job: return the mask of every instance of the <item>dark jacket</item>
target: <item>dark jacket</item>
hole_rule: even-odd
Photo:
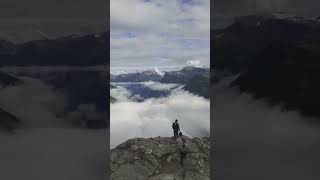
[[[180,130],[179,125],[178,123],[174,122],[172,125],[173,130],[177,131]]]

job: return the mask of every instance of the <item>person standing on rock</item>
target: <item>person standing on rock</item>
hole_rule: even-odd
[[[177,140],[178,136],[178,133],[180,130],[177,118],[174,123],[172,125],[173,130],[174,134],[174,136]]]
[[[177,146],[177,151],[179,158],[181,166],[183,166],[183,161],[186,157],[187,151],[186,153],[185,142],[185,138],[184,140],[183,136],[181,131],[179,134],[179,136],[176,140]]]

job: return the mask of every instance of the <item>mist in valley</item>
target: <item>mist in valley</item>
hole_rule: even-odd
[[[15,134],[1,133],[0,140],[1,145],[0,152],[0,169],[1,177],[6,180],[27,179],[43,179],[54,180],[58,179],[62,180],[73,179],[83,180],[90,179],[102,179],[106,177],[105,165],[106,151],[109,141],[107,129],[88,129],[78,124],[75,125],[74,121],[79,119],[83,113],[92,114],[91,105],[79,105],[78,110],[61,115],[65,108],[69,103],[65,94],[57,90],[50,85],[38,79],[27,77],[18,77],[24,82],[18,85],[2,87],[0,90],[0,107],[13,114],[22,121],[19,128],[15,130]]]
[[[111,96],[116,98],[117,102],[110,104],[110,148],[113,148],[126,140],[138,137],[145,138],[162,136],[163,137],[169,137],[173,136],[173,131],[171,126],[174,120],[178,119],[182,133],[190,137],[201,137],[210,135],[210,101],[202,97],[194,95],[179,88],[175,88],[167,97],[151,98],[146,99],[142,102],[138,102],[133,98],[128,98],[133,94],[127,89],[120,86],[119,87],[111,90]],[[157,90],[162,90],[173,87],[173,85],[156,83],[148,82],[150,83],[144,83],[150,88]]]
[[[211,114],[213,121],[213,131],[216,141],[216,149],[214,153],[216,160],[214,164],[217,179],[262,179],[312,179],[320,176],[318,169],[320,160],[319,152],[320,148],[319,139],[320,141],[320,124],[315,119],[303,117],[297,111],[287,111],[279,104],[275,106],[270,106],[262,99],[257,100],[251,94],[241,93],[235,88],[229,88],[229,84],[236,76],[225,78],[214,85],[212,102],[214,105]]]

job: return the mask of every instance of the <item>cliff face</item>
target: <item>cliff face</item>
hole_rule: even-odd
[[[176,151],[176,141],[172,138],[159,137],[155,138],[151,138],[147,139],[139,138],[129,140],[123,143],[111,150],[110,166],[111,170],[111,180],[166,180],[210,180],[210,139],[207,137],[201,139],[199,138],[191,138],[185,137],[186,141],[187,155],[183,167],[179,163]]]

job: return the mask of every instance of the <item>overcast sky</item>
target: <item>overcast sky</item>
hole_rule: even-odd
[[[111,12],[110,11],[111,45],[111,69],[124,68],[135,68],[148,67],[153,68],[160,67],[184,66],[188,64],[209,66],[210,52],[209,46],[210,36],[210,0],[116,0],[110,2]]]
[[[100,32],[105,31],[108,19],[109,9],[108,5],[110,0],[26,0],[0,0],[0,39],[5,39],[17,42],[21,42],[41,38],[44,34],[50,37],[54,37],[72,34]]]
[[[217,27],[226,25],[231,22],[234,17],[237,16],[252,14],[258,12],[278,12],[280,11],[301,16],[310,17],[314,18],[320,16],[319,10],[320,4],[320,0],[215,0],[212,6],[213,16],[212,21],[213,19],[213,25]]]

